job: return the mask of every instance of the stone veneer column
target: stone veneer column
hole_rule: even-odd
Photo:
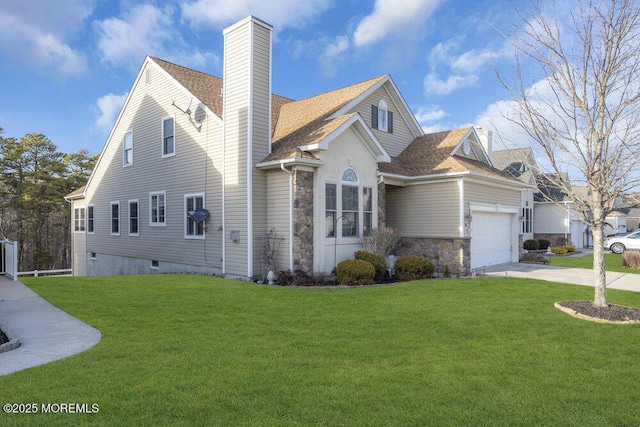
[[[384,182],[378,183],[378,207],[377,205],[378,213],[378,227],[386,227],[386,186]]]
[[[313,176],[313,169],[297,166],[292,169],[293,175],[293,217],[294,225],[293,248],[293,264],[294,270],[301,270],[309,273],[313,273]]]

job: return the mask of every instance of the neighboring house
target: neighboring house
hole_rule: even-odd
[[[535,176],[535,172],[537,169],[536,161],[531,148],[519,148],[515,149],[498,150],[490,152],[494,167],[499,169],[520,180],[529,186],[522,191],[521,208],[520,216],[521,218],[521,231],[523,240],[534,239],[534,192],[537,192],[537,184]]]
[[[224,80],[152,57],[145,60],[86,185],[66,197],[72,203],[74,270],[77,275],[140,274],[159,272],[200,272],[248,279],[264,276],[269,264],[277,268],[328,274],[343,259],[352,258],[361,237],[379,225],[394,227],[402,237],[395,254],[420,254],[434,260],[440,270],[447,265],[453,274],[465,275],[484,266],[518,260],[521,243],[519,211],[525,184],[494,168],[473,127],[425,135],[390,76],[386,75],[299,101],[271,94],[271,26],[251,16],[224,31]],[[266,241],[275,259],[270,264],[262,254]],[[264,239],[269,231],[274,239]]]
[[[534,238],[550,240],[552,246],[559,246],[570,244],[580,248],[591,246],[592,242],[590,231],[574,208],[574,202],[569,199],[566,194],[553,183],[553,177],[548,174],[535,174],[538,189],[534,196]],[[574,193],[582,190],[577,187],[571,187]],[[564,180],[568,182],[568,176],[564,175]]]

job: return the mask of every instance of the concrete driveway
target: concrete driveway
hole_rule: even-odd
[[[536,279],[556,282],[590,286],[594,287],[594,274],[592,270],[538,264],[518,263],[511,263],[500,265],[487,267],[481,272],[490,277],[511,277]],[[640,274],[635,274],[612,272],[606,272],[607,289],[615,289],[640,292]]]

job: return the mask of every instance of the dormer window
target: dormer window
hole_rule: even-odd
[[[388,108],[387,104],[385,100],[380,100],[378,105],[372,105],[372,128],[384,132],[393,133],[393,114]]]

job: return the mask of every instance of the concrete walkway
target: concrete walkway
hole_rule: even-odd
[[[0,376],[5,375],[31,367],[40,365],[64,358],[84,351],[96,345],[101,339],[101,332],[86,324],[48,302],[42,298],[18,281],[12,281],[4,276],[0,276],[0,328],[7,334],[10,339],[18,339],[21,344],[18,348],[6,352],[0,353]]]

